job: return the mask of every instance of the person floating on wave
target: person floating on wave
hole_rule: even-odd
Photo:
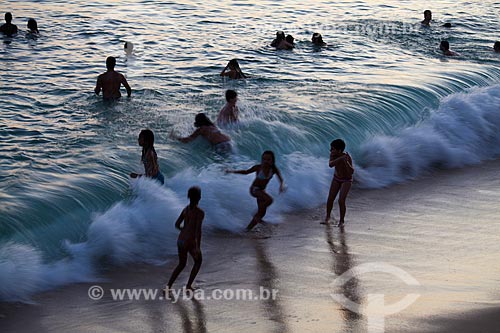
[[[262,222],[262,218],[266,215],[267,208],[273,203],[273,199],[265,190],[273,175],[276,174],[280,182],[280,186],[279,191],[280,193],[284,192],[284,182],[280,172],[275,163],[275,154],[271,151],[265,151],[262,155],[261,160],[261,164],[254,165],[254,166],[247,170],[226,170],[226,173],[231,173],[247,175],[256,172],[256,177],[250,188],[250,194],[257,199],[258,210],[251,221],[246,228],[248,232],[259,223]]]
[[[37,21],[35,19],[31,18],[30,18],[27,23],[28,33],[33,34],[39,34],[39,31],[37,25]]]
[[[0,32],[9,37],[14,36],[12,35],[17,34],[18,30],[17,26],[11,23],[12,21],[12,15],[10,12],[6,12],[4,17],[6,22],[6,23],[1,26],[0,27]]]
[[[316,46],[326,46],[326,44],[323,40],[322,35],[319,33],[313,33],[311,40],[312,43]]]
[[[458,56],[459,54],[455,52],[450,50],[450,46],[448,41],[441,41],[440,45],[440,49],[443,53],[443,55],[448,56]]]
[[[203,210],[198,207],[198,204],[201,198],[201,189],[198,187],[191,187],[188,191],[187,195],[190,201],[189,205],[184,208],[175,223],[175,227],[180,230],[177,242],[179,262],[172,274],[164,291],[171,289],[173,284],[186,265],[188,254],[189,253],[194,260],[194,264],[187,284],[185,289],[193,290],[192,285],[196,276],[198,273],[202,263],[201,243],[202,229],[202,223],[205,214]],[[181,222],[184,222],[182,228],[181,226]]]
[[[500,41],[497,41],[494,43],[493,50],[494,48],[494,52],[499,53],[500,53]]]
[[[128,83],[126,79],[123,75],[118,72],[114,70],[116,63],[116,59],[111,56],[106,59],[107,72],[104,73],[98,76],[96,85],[95,90],[95,94],[99,95],[102,88],[103,94],[103,98],[106,100],[110,100],[117,99],[121,97],[120,88],[122,84],[126,88],[128,97],[132,96],[131,95],[131,88]]]
[[[138,139],[138,144],[142,147],[141,162],[144,164],[145,174],[130,173],[130,177],[133,178],[144,176],[154,179],[161,183],[163,186],[164,182],[164,177],[160,170],[158,162],[157,154],[154,148],[154,134],[150,129],[145,129],[140,132]]]
[[[334,201],[338,193],[340,192],[338,201],[340,210],[340,218],[338,226],[341,227],[344,225],[344,220],[346,212],[346,199],[352,184],[354,169],[352,165],[352,160],[349,154],[344,151],[346,145],[344,141],[340,139],[331,141],[330,148],[329,168],[335,167],[335,172],[330,187],[326,209],[326,216],[324,224],[328,224],[330,220],[331,210],[332,210]]]
[[[429,10],[425,10],[424,13],[424,20],[420,23],[424,26],[430,26],[430,23],[432,19],[432,12]]]
[[[244,79],[248,77],[242,72],[242,71],[237,60],[238,59],[231,59],[226,66],[220,74],[220,76],[232,78],[230,79]]]
[[[188,137],[178,137],[172,132],[170,137],[184,143],[188,143],[200,136],[204,137],[207,140],[213,145],[217,153],[227,153],[232,151],[231,141],[230,137],[222,133],[203,112],[196,115],[194,125],[197,129]]]
[[[226,101],[226,105],[220,110],[217,120],[217,124],[220,126],[224,126],[230,124],[237,123],[238,121],[239,110],[237,104],[236,106],[237,100],[237,92],[233,90],[227,90],[225,94]]]

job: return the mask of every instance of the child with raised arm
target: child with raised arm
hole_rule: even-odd
[[[280,181],[279,191],[281,194],[284,190],[284,183],[280,172],[275,165],[275,157],[273,151],[266,151],[262,154],[261,163],[254,166],[247,170],[226,170],[226,173],[244,174],[245,175],[256,172],[256,177],[250,188],[250,194],[257,199],[258,210],[249,224],[246,229],[249,231],[256,225],[261,222],[266,213],[268,207],[272,204],[273,200],[271,196],[265,191],[267,185],[275,173]]]
[[[344,141],[340,139],[336,139],[331,142],[329,165],[330,168],[335,167],[335,172],[331,184],[328,197],[326,211],[326,216],[324,224],[328,224],[330,219],[331,212],[335,198],[340,191],[339,198],[340,218],[338,226],[341,227],[344,225],[344,220],[346,212],[346,199],[352,184],[354,169],[352,165],[352,160],[348,153],[343,152],[346,146]]]
[[[193,289],[192,284],[201,266],[202,262],[201,243],[202,223],[205,214],[203,210],[198,207],[198,204],[201,198],[201,189],[198,187],[191,187],[188,191],[188,197],[190,201],[189,205],[183,209],[174,226],[181,231],[180,232],[177,242],[179,261],[179,263],[173,272],[168,282],[167,289],[170,289],[178,276],[186,266],[188,253],[189,253],[194,260],[194,265],[191,272],[186,288],[191,290]],[[184,220],[184,224],[181,228],[181,224]]]
[[[145,174],[130,173],[130,177],[133,178],[144,176],[154,179],[161,183],[163,186],[164,182],[164,177],[160,170],[158,162],[157,154],[154,148],[154,134],[150,129],[145,129],[140,132],[138,139],[138,144],[142,147],[141,162],[144,164]]]
[[[226,90],[225,97],[227,102],[225,106],[220,110],[217,120],[217,124],[220,126],[224,126],[230,124],[238,122],[239,109],[236,104],[237,100],[237,92],[233,90]]]

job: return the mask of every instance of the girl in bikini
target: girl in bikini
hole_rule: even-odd
[[[194,263],[186,288],[192,290],[192,284],[202,264],[201,241],[202,222],[205,214],[203,210],[198,207],[198,204],[201,198],[201,189],[198,187],[191,187],[188,191],[188,198],[190,199],[190,203],[181,213],[174,226],[181,231],[177,241],[179,261],[170,278],[167,287],[167,291],[172,288],[172,286],[178,276],[186,266],[188,253],[193,257]],[[184,220],[184,224],[181,228],[181,224]]]
[[[331,212],[335,198],[340,191],[339,198],[340,218],[338,226],[341,227],[344,225],[344,219],[346,212],[346,199],[352,184],[354,169],[352,165],[352,160],[349,154],[344,152],[345,146],[346,146],[344,141],[340,139],[337,139],[331,142],[329,167],[335,167],[335,172],[331,184],[327,201],[326,213],[326,217],[323,224],[328,224],[330,219]]]
[[[249,231],[256,225],[261,222],[266,213],[268,207],[272,204],[273,200],[271,196],[265,191],[267,185],[275,173],[280,181],[279,191],[281,194],[284,190],[284,183],[280,172],[275,165],[275,157],[273,151],[265,151],[262,155],[261,164],[255,165],[247,170],[226,170],[226,173],[244,174],[245,175],[255,172],[256,173],[256,177],[250,188],[250,194],[257,199],[258,210],[249,224],[246,229]]]
[[[164,183],[164,177],[159,168],[158,160],[156,152],[154,148],[154,134],[150,129],[145,129],[140,132],[138,139],[138,143],[142,148],[141,162],[144,164],[145,174],[130,173],[130,178],[135,178],[143,176],[149,177],[158,181],[163,185]]]

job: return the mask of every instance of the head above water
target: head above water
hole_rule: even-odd
[[[124,49],[126,53],[130,53],[132,52],[134,47],[133,43],[129,42],[125,42],[124,45]]]
[[[10,12],[6,12],[4,17],[6,22],[7,23],[11,23],[12,19],[12,14]]]
[[[495,52],[499,52],[500,54],[500,41],[497,41],[495,42],[493,47]]]
[[[331,142],[330,147],[341,152],[343,152],[344,151],[346,146],[345,142],[341,139],[336,139]]]
[[[432,20],[432,12],[429,10],[425,10],[424,13],[424,18],[427,22],[428,21]]]
[[[214,125],[206,115],[205,113],[200,113],[195,116],[195,121],[194,125],[195,127],[208,126],[212,126]]]
[[[230,68],[231,67],[233,69],[237,69],[239,68],[239,64],[237,60],[238,59],[231,59],[228,64]]]
[[[30,18],[27,23],[27,27],[30,31],[34,33],[38,33],[39,32],[37,27],[37,23],[35,19],[31,18]]]
[[[116,64],[116,60],[115,57],[109,56],[106,60],[106,65],[107,69],[111,71],[112,69],[113,71]]]
[[[313,44],[318,45],[322,45],[324,43],[322,37],[323,36],[319,33],[313,33],[312,38],[311,40]]]
[[[280,31],[276,32],[276,40],[281,41],[281,40],[285,40],[285,33],[283,31]]]
[[[440,50],[442,50],[444,52],[449,50],[450,48],[449,42],[447,41],[441,41],[440,46]]]
[[[154,133],[149,129],[145,129],[141,131],[138,138],[139,145],[145,148],[150,148],[154,146]]]
[[[187,196],[190,200],[190,205],[193,206],[197,205],[201,199],[201,188],[197,186],[192,186],[194,187],[190,187],[188,191]]]
[[[294,44],[294,37],[291,35],[287,35],[286,37],[286,41],[291,44]]]
[[[227,102],[231,102],[233,99],[237,98],[237,92],[234,90],[227,90],[225,94],[225,97]]]

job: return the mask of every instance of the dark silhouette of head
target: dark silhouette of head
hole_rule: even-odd
[[[239,68],[239,64],[237,60],[238,59],[231,59],[228,64],[231,67],[235,69]]]
[[[34,33],[38,33],[39,32],[37,27],[37,23],[35,19],[31,18],[30,18],[27,23],[27,27],[30,31],[30,32]]]
[[[225,94],[226,101],[229,102],[233,99],[237,97],[237,92],[234,90],[227,90]]]
[[[440,50],[442,50],[444,52],[449,50],[450,48],[449,42],[447,41],[441,41],[440,46]]]
[[[116,61],[115,57],[109,56],[106,60],[106,66],[109,71],[110,71],[114,70],[115,64],[116,66]]]
[[[148,148],[150,148],[154,146],[154,133],[149,129],[145,129],[141,131],[139,135],[139,139],[142,139],[143,143],[143,147],[147,149]]]
[[[443,24],[443,27],[447,28],[451,28],[452,26],[452,24],[450,23],[447,23]]]
[[[190,187],[188,191],[187,196],[190,200],[190,206],[196,206],[199,202],[201,199],[201,188],[197,186],[192,186],[194,187]]]
[[[496,52],[500,53],[500,41],[496,41],[494,44],[493,49],[494,47],[495,52]]]
[[[278,31],[276,34],[276,40],[278,41],[285,40],[285,33],[282,31]]]
[[[424,18],[426,21],[430,21],[432,18],[432,12],[429,10],[425,10],[424,13]]]
[[[294,37],[291,35],[287,35],[286,37],[286,41],[291,44],[293,45],[294,43]]]
[[[336,139],[332,141],[330,145],[331,147],[342,152],[343,152],[346,146],[345,142],[341,139]]]
[[[12,19],[12,14],[10,12],[6,12],[4,17],[6,22],[7,23],[11,23]]]
[[[322,40],[322,35],[319,33],[314,33],[311,40],[313,44],[318,45],[323,45],[324,43],[323,38]]]
[[[200,113],[195,116],[195,121],[194,125],[195,127],[208,126],[212,126],[214,125],[206,115],[205,113]]]
[[[275,156],[274,152],[270,150],[267,150],[263,152],[262,157],[266,156],[264,155],[269,155],[271,158],[272,162],[272,166],[275,166]]]

